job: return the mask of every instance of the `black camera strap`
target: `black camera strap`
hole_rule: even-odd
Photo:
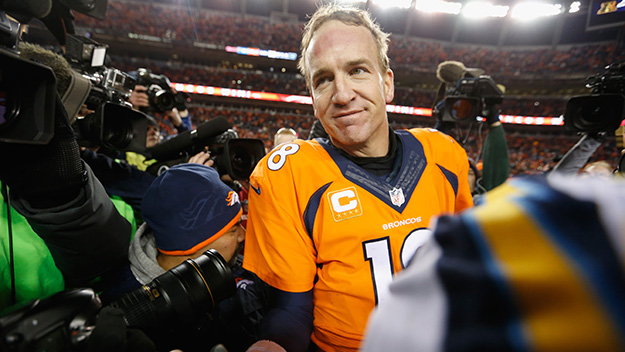
[[[9,262],[11,282],[11,295],[10,297],[11,301],[11,305],[16,304],[16,296],[15,273],[14,258],[13,239],[12,230],[11,209],[11,205],[9,193],[8,189],[5,183],[2,183],[2,191],[5,200],[7,212],[7,225],[9,245]]]

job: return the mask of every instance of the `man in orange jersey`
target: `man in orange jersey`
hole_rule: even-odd
[[[430,218],[435,215],[458,212],[472,205],[468,182],[468,158],[461,146],[449,136],[432,129],[394,131],[389,127],[386,106],[394,97],[394,81],[387,54],[388,37],[364,10],[329,4],[318,9],[307,25],[303,36],[299,66],[311,93],[315,115],[329,135],[329,139],[299,140],[282,144],[260,161],[250,179],[248,234],[245,246],[244,267],[255,273],[275,290],[274,305],[265,317],[263,339],[251,346],[248,351],[354,351],[359,347],[370,312],[378,304],[384,304],[393,275],[404,268],[417,249],[432,234],[428,227]]]

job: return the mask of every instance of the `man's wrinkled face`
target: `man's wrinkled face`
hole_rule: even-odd
[[[386,112],[386,104],[392,101],[394,91],[393,82],[393,73],[390,69],[384,70],[378,61],[377,48],[371,32],[364,27],[349,25],[333,20],[322,25],[313,36],[306,58],[310,74],[310,87],[315,115],[319,119],[335,145],[356,156],[382,156],[373,154],[380,151],[379,144],[387,145],[388,133],[388,122]],[[384,148],[382,155],[387,152]]]

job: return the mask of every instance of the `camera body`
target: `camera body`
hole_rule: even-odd
[[[503,101],[503,92],[491,77],[486,75],[481,75],[477,77],[472,77],[460,78],[456,83],[455,87],[451,88],[438,109],[441,116],[442,121],[474,121],[477,116],[487,116],[494,105],[499,104]]]
[[[97,314],[102,306],[100,299],[91,289],[73,289],[60,292],[42,300],[36,300],[0,318],[0,351],[30,352],[49,351],[78,351],[86,349],[86,342],[96,321]]]
[[[79,116],[74,124],[74,128],[79,145],[86,147],[94,147],[99,146],[109,150],[142,152],[145,150],[147,126],[147,117],[142,113],[132,109],[132,105],[127,101],[136,83],[135,79],[130,75],[117,69],[104,66],[107,47],[85,37],[81,37],[67,34],[67,57],[74,70],[91,82],[91,88],[84,105],[95,112],[86,116]]]
[[[619,126],[625,116],[625,60],[613,63],[605,67],[604,72],[588,77],[586,81],[586,87],[591,89],[591,94],[571,97],[566,103],[566,108],[563,116],[564,120],[564,124],[568,129],[579,132],[598,133],[615,131]]]
[[[171,110],[175,107],[180,111],[188,109],[187,108],[186,104],[188,97],[187,93],[179,92],[174,93],[171,88],[171,81],[163,74],[159,75],[152,73],[149,69],[139,68],[136,72],[136,84],[147,87],[146,94],[148,95],[149,107],[140,109],[146,113],[153,112],[163,112]]]
[[[154,279],[152,282],[126,294],[109,305],[124,311],[124,321],[128,327],[141,329],[145,332],[155,334],[171,331],[180,326],[184,327],[193,322],[196,318],[213,310],[219,302],[235,294],[236,287],[233,275],[227,263],[216,250],[210,249],[195,259],[189,259]],[[63,291],[41,300],[36,300],[0,318],[0,351],[30,352],[57,351],[84,351],[94,326],[97,328],[97,315],[102,307],[101,299],[91,289],[84,288]]]

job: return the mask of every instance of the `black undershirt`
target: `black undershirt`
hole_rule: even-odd
[[[375,175],[381,177],[389,175],[395,168],[398,146],[399,142],[398,137],[393,130],[389,128],[389,149],[386,155],[382,157],[356,157],[349,154],[339,148],[335,147],[338,152],[362,168]]]

